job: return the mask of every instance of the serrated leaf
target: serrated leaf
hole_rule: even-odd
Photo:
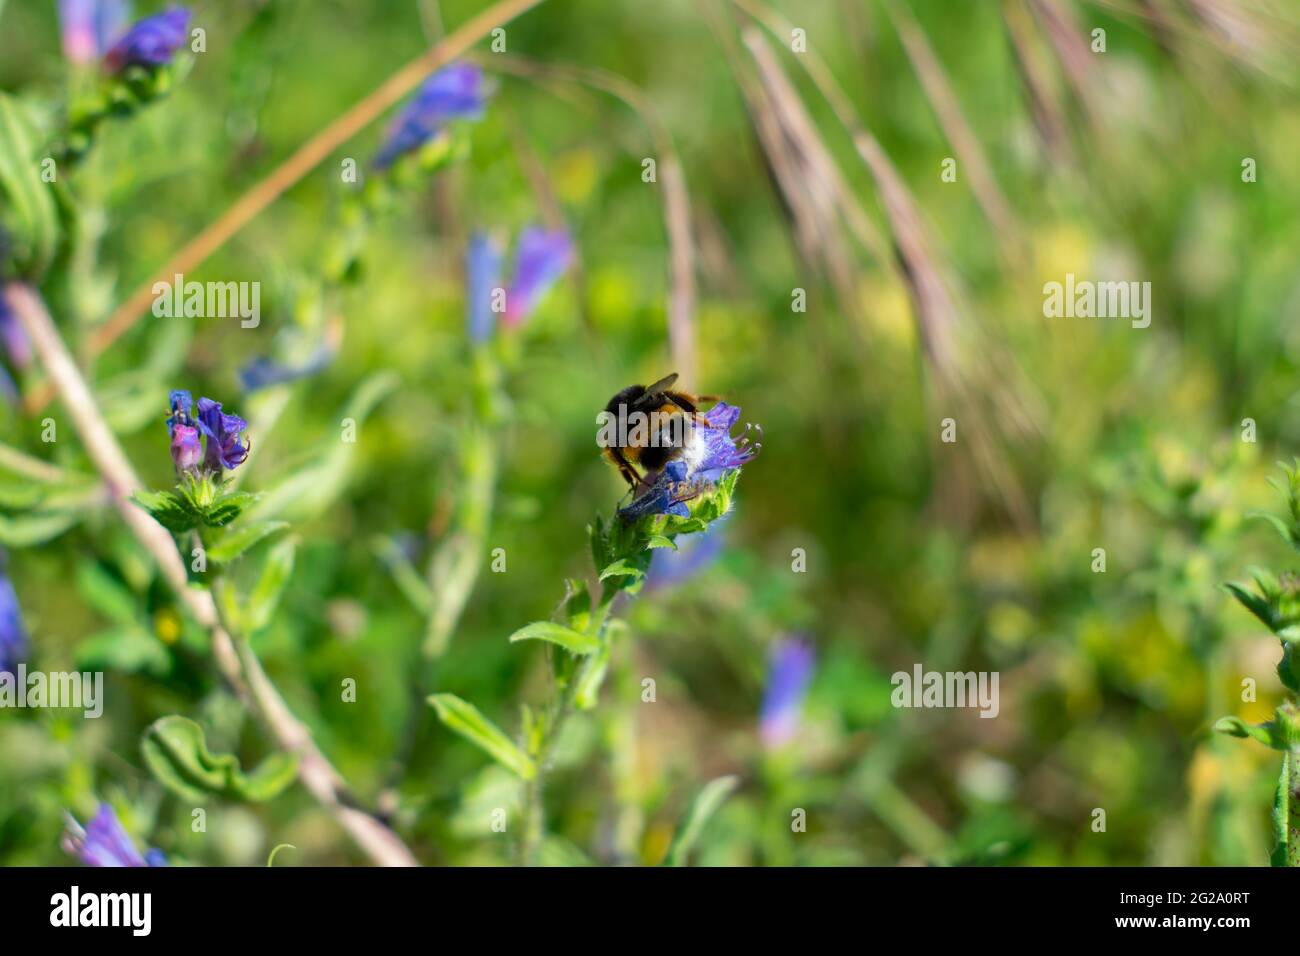
[[[600,641],[594,636],[576,631],[563,625],[547,621],[537,621],[529,624],[513,633],[508,640],[512,643],[527,640],[540,640],[555,644],[576,655],[586,655],[594,652],[600,648]]]
[[[220,563],[230,563],[262,540],[289,527],[285,521],[254,521],[227,529],[226,533],[208,549],[207,553],[209,558]]]
[[[1226,583],[1225,587],[1236,599],[1240,603],[1271,630],[1275,625],[1275,617],[1273,609],[1270,603],[1267,599],[1233,583]]]
[[[448,727],[482,749],[504,766],[525,780],[533,779],[536,773],[535,764],[510,738],[471,704],[452,694],[444,693],[429,696],[428,701],[435,709],[440,720]]]
[[[665,862],[670,866],[683,866],[706,823],[736,788],[740,777],[730,775],[717,778],[706,784],[694,801],[672,844]]]
[[[204,523],[211,527],[223,527],[233,522],[249,506],[260,496],[247,492],[238,491],[221,494],[207,511],[204,517]]]
[[[170,531],[179,534],[192,530],[201,524],[202,516],[194,510],[184,497],[165,491],[156,492],[140,490],[132,495],[131,500],[149,512],[153,518]]]

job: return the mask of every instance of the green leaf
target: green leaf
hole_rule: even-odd
[[[600,572],[599,580],[603,581],[612,577],[631,577],[636,578],[644,576],[644,571],[634,566],[626,559],[620,558],[607,566]]]
[[[289,527],[288,523],[283,521],[256,521],[245,523],[237,527],[229,528],[208,550],[208,558],[221,563],[232,562],[246,551],[264,539]]]
[[[110,670],[131,673],[143,672],[160,677],[166,674],[171,664],[171,656],[165,645],[154,635],[135,625],[125,625],[104,631],[83,640],[77,647],[74,657],[76,669],[82,671],[105,671]]]
[[[158,780],[175,793],[190,801],[201,801],[212,795],[228,798],[261,802],[272,798],[284,790],[296,778],[297,756],[278,752],[267,757],[257,769],[245,776],[241,771],[238,759],[232,754],[213,754],[208,750],[203,730],[196,722],[173,714],[156,720],[146,731],[141,746],[146,765]]]
[[[120,625],[136,625],[138,611],[136,598],[129,589],[105,570],[100,564],[88,560],[79,563],[76,572],[76,583],[78,592],[85,601],[110,620]]]
[[[131,500],[146,510],[161,524],[170,531],[180,534],[198,527],[202,522],[202,515],[196,511],[186,498],[167,491],[154,492],[141,490],[133,494]]]
[[[701,791],[693,803],[672,844],[665,862],[670,866],[683,866],[706,823],[736,788],[740,778],[732,774],[711,780]]]
[[[246,492],[238,491],[221,494],[207,511],[203,519],[207,525],[213,527],[223,527],[233,522],[250,505],[258,499],[258,495]]]
[[[291,539],[279,543],[269,551],[263,564],[260,576],[244,606],[243,623],[249,633],[259,630],[269,623],[275,612],[284,589],[293,571],[296,548],[296,542]]]
[[[1231,716],[1222,718],[1216,722],[1214,729],[1218,732],[1231,736],[1242,738],[1248,737],[1274,749],[1282,750],[1286,748],[1276,732],[1276,725],[1272,722],[1256,725],[1249,724],[1238,717]]]
[[[81,515],[73,511],[22,514],[15,516],[0,515],[0,544],[14,548],[30,547],[48,542],[62,534],[80,521]]]
[[[187,718],[173,715],[161,718],[147,728],[141,746],[145,763],[156,778],[166,787],[185,799],[199,802],[212,794],[224,794],[234,789],[239,761],[232,755],[213,755],[208,751],[203,730],[198,724]]]
[[[536,773],[535,764],[504,732],[489,720],[473,705],[452,694],[443,693],[429,696],[428,701],[435,709],[439,718],[446,726],[478,746],[507,768],[525,780],[532,780]]]
[[[1275,614],[1269,601],[1263,597],[1232,583],[1228,583],[1224,586],[1240,603],[1271,630],[1275,627]]]
[[[296,777],[298,766],[298,756],[281,751],[277,751],[270,754],[252,771],[241,777],[238,789],[238,795],[249,801],[262,802],[272,799],[292,784]]]
[[[647,545],[647,549],[670,548],[677,551],[677,546],[673,539],[660,534],[652,534],[649,539]]]
[[[42,179],[42,161],[48,157],[43,151],[43,137],[24,106],[14,97],[0,92],[0,195],[4,200],[0,205],[4,229],[9,233],[17,272],[24,277],[40,278],[53,258],[57,245],[59,228],[56,202],[50,184]]]
[[[599,649],[600,643],[596,637],[576,631],[563,625],[546,621],[537,621],[529,624],[513,633],[508,640],[512,643],[527,640],[540,640],[555,644],[576,655],[591,654]]]

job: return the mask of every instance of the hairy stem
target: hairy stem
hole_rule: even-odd
[[[24,328],[73,421],[86,450],[107,486],[113,503],[134,535],[153,557],[166,581],[193,617],[211,636],[213,657],[225,681],[252,707],[280,748],[299,757],[299,780],[374,863],[387,866],[416,866],[415,858],[399,837],[375,817],[356,807],[339,773],[317,747],[306,727],[294,716],[250,649],[240,650],[220,619],[211,591],[189,586],[185,567],[170,533],[129,498],[143,486],[100,412],[95,399],[37,293],[25,284],[13,283],[6,287],[8,302]]]
[[[544,784],[554,746],[565,723],[576,708],[579,692],[594,667],[601,667],[602,654],[592,654],[582,659],[567,680],[559,695],[549,706],[540,744],[533,755],[536,763],[536,775],[524,785],[523,832],[519,845],[518,864],[524,866],[533,865],[538,847],[544,834]],[[593,608],[586,633],[596,635],[603,644],[608,640],[607,628],[615,601],[621,591],[616,588],[605,588],[597,605]]]

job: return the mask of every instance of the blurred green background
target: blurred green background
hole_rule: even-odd
[[[764,453],[744,470],[720,557],[682,582],[646,591],[629,605],[600,708],[568,725],[547,790],[547,863],[659,863],[700,788],[724,773],[741,782],[698,837],[696,864],[1264,864],[1276,755],[1209,731],[1223,714],[1265,720],[1278,698],[1276,643],[1219,589],[1255,563],[1285,568],[1285,547],[1247,511],[1277,504],[1265,478],[1300,449],[1294,382],[1300,330],[1300,137],[1294,4],[1218,0],[1081,3],[820,1],[777,5],[806,36],[805,54],[724,2],[550,0],[508,25],[506,54],[475,53],[498,87],[481,121],[452,129],[446,155],[366,208],[337,172],[347,156],[367,171],[386,117],[335,153],[186,278],[261,281],[262,323],[144,316],[88,368],[100,404],[150,487],[172,483],[162,420],[170,387],[213,396],[250,420],[254,454],[241,486],[271,493],[325,462],[282,506],[298,549],[277,615],[252,641],[266,668],[365,805],[380,808],[425,864],[507,864],[514,836],[491,831],[490,809],[519,805],[514,778],[437,722],[420,689],[458,693],[510,732],[547,687],[544,653],[505,636],[552,611],[566,577],[591,576],[585,525],[616,506],[623,488],[593,447],[594,415],[617,389],[673,371],[660,122],[680,157],[691,217],[696,365],[685,386],[725,396],[765,429]],[[9,569],[31,638],[30,667],[106,671],[104,718],[53,711],[0,712],[0,863],[60,865],[64,809],[84,820],[101,797],[114,803],[131,833],[178,863],[262,865],[273,845],[291,843],[276,865],[365,862],[300,786],[265,804],[210,801],[206,834],[143,767],[139,738],[150,721],[175,712],[201,721],[214,745],[254,762],[267,740],[213,675],[204,636],[183,618],[114,511],[92,501],[54,537],[9,548]],[[167,97],[104,129],[66,183],[81,210],[75,249],[40,286],[74,352],[125,296],[294,149],[482,4],[227,0],[195,8],[208,43]],[[489,503],[475,511],[465,456],[478,416],[461,265],[468,233],[550,220],[572,231],[579,260],[524,327],[492,343],[502,405],[485,435],[497,468]],[[60,53],[55,3],[9,0],[0,12],[0,85],[54,124],[75,80]],[[420,578],[449,537],[468,531],[508,557],[502,574],[482,555],[446,655],[431,668],[420,657],[427,624],[395,578],[407,560]],[[816,646],[815,673],[793,741],[765,748],[757,731],[770,648],[794,633]],[[1042,285],[1066,275],[1151,281],[1154,321],[1044,318]],[[926,669],[999,671],[1001,714],[891,708],[891,673]],[[47,411],[0,409],[5,446],[81,474],[92,470],[57,400]],[[941,70],[1011,216],[992,222],[917,66]],[[236,371],[255,355],[300,355],[330,327],[343,336],[337,358],[318,374],[246,397]],[[805,66],[826,64],[911,202],[894,208]],[[911,208],[929,233],[922,261],[945,279],[947,302],[915,304],[916,261],[896,251]],[[381,373],[397,376],[341,453],[337,434],[348,402]],[[594,87],[571,69],[610,71],[642,91],[642,112]],[[796,105],[756,65],[755,42],[779,65]],[[934,63],[900,43],[899,24],[927,37]],[[40,441],[44,416],[58,421],[58,442]],[[658,158],[658,183],[642,181],[643,158]],[[957,156],[957,182],[942,181],[942,160]],[[1242,702],[1242,679],[1258,681],[1258,701]],[[940,441],[942,419],[956,420],[957,442]],[[356,703],[339,699],[343,679],[357,680]],[[37,366],[21,378],[28,395],[43,381]]]

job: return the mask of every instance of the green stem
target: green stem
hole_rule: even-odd
[[[1278,785],[1284,790],[1279,795],[1280,802],[1278,826],[1280,830],[1279,837],[1285,840],[1286,851],[1285,858],[1287,867],[1300,867],[1300,748],[1292,748],[1284,757],[1283,773]]]
[[[544,782],[554,746],[565,723],[575,709],[588,709],[594,705],[595,696],[609,659],[607,628],[615,601],[621,592],[619,588],[603,587],[599,601],[591,613],[586,632],[597,637],[601,643],[601,650],[583,658],[564,683],[557,700],[553,696],[539,741],[533,754],[536,766],[536,775],[524,785],[523,831],[519,846],[518,864],[522,866],[534,865],[536,852],[544,833]]]

